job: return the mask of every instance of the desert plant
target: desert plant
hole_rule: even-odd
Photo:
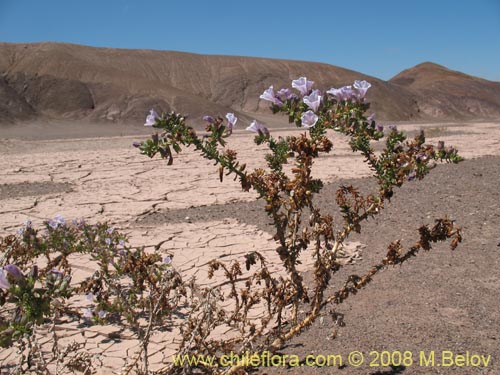
[[[129,246],[126,236],[105,223],[89,224],[82,221],[67,222],[61,215],[45,222],[43,229],[35,229],[29,221],[16,235],[0,238],[0,347],[17,349],[16,363],[4,364],[12,374],[39,373],[93,373],[100,364],[98,358],[87,353],[86,341],[61,345],[57,327],[69,322],[80,322],[82,331],[91,324],[109,324],[131,333],[138,343],[138,349],[132,357],[126,359],[121,374],[178,373],[234,373],[251,364],[212,362],[227,353],[274,351],[312,324],[329,305],[338,304],[368,284],[376,273],[385,267],[403,263],[421,250],[429,250],[432,243],[452,238],[451,247],[455,248],[461,239],[460,232],[449,219],[437,219],[434,226],[420,226],[418,242],[405,252],[398,240],[388,244],[387,256],[367,270],[366,275],[350,275],[345,283],[332,290],[331,279],[342,267],[339,257],[343,244],[352,232],[359,232],[363,223],[378,214],[390,200],[396,188],[411,180],[422,179],[435,165],[435,161],[457,162],[461,160],[455,149],[445,147],[442,141],[435,147],[426,144],[423,132],[411,140],[394,126],[385,129],[366,113],[370,105],[364,97],[371,84],[358,80],[352,85],[323,92],[312,89],[313,82],[303,77],[291,82],[297,93],[288,88],[275,92],[271,86],[260,97],[271,102],[272,112],[286,114],[290,122],[306,130],[301,134],[275,138],[264,125],[254,121],[246,129],[256,133],[255,143],[270,150],[265,159],[267,167],[247,171],[246,165],[238,160],[238,152],[226,146],[238,119],[230,112],[225,118],[205,116],[207,133],[200,135],[187,124],[184,116],[174,113],[158,115],[153,109],[144,124],[160,130],[147,140],[135,143],[142,153],[151,157],[160,154],[171,166],[175,154],[190,146],[218,166],[220,181],[232,174],[245,191],[254,190],[265,203],[265,210],[275,226],[276,251],[282,263],[283,274],[271,272],[268,259],[258,251],[249,252],[243,259],[227,262],[212,260],[209,265],[209,277],[220,277],[212,286],[200,287],[192,280],[184,280],[172,266],[173,258],[160,256],[158,252]],[[373,193],[364,196],[354,186],[340,186],[334,198],[342,215],[340,224],[316,205],[314,198],[323,189],[323,182],[312,175],[314,160],[333,150],[332,131],[347,136],[353,152],[360,152],[372,171],[378,187]],[[149,345],[152,332],[170,328],[173,315],[183,313],[177,357],[189,356],[203,359],[196,362],[174,362],[162,369],[151,371]],[[307,284],[298,266],[307,255],[313,259],[313,283]],[[94,270],[79,282],[74,281],[75,265],[83,262],[91,264]],[[372,144],[385,138],[385,149],[377,154]],[[52,337],[48,351],[39,340],[41,335]],[[219,328],[232,329],[232,335],[212,335]]]
[[[237,151],[227,147],[227,141],[238,121],[233,113],[227,113],[225,122],[221,117],[205,116],[206,134],[200,135],[188,125],[184,116],[173,112],[159,116],[153,109],[144,124],[159,129],[149,140],[134,144],[144,154],[152,158],[158,153],[172,165],[173,154],[191,146],[205,158],[214,161],[219,167],[219,176],[221,183],[225,175],[232,175],[240,181],[243,191],[256,190],[258,198],[265,200],[265,210],[274,223],[277,250],[287,277],[273,275],[269,272],[265,257],[257,251],[247,254],[241,265],[238,261],[228,264],[213,260],[211,264],[210,277],[220,270],[230,286],[223,298],[219,287],[206,288],[194,304],[190,315],[182,327],[183,340],[178,353],[184,355],[201,355],[214,358],[226,352],[240,353],[251,348],[255,351],[276,350],[287,340],[298,334],[315,321],[321,310],[331,303],[338,304],[367,284],[379,270],[389,265],[402,264],[421,249],[430,250],[431,243],[452,238],[451,246],[453,250],[461,240],[460,230],[449,219],[438,219],[433,227],[421,226],[419,230],[420,238],[406,253],[398,240],[388,245],[387,256],[374,266],[363,276],[352,275],[336,293],[327,292],[331,278],[342,266],[338,259],[338,252],[352,231],[359,232],[364,221],[377,215],[391,199],[396,188],[411,180],[421,179],[436,165],[435,161],[458,162],[462,159],[454,148],[448,148],[440,141],[436,147],[426,144],[423,131],[411,140],[393,124],[386,130],[365,112],[370,108],[364,96],[371,85],[365,81],[355,81],[354,85],[326,91],[312,89],[314,82],[302,77],[291,82],[297,93],[286,87],[276,92],[272,85],[259,98],[270,102],[272,112],[287,114],[289,122],[305,130],[301,135],[274,138],[264,125],[254,120],[246,129],[256,133],[255,144],[267,146],[270,152],[266,155],[267,168],[257,168],[249,173],[237,157]],[[329,130],[348,137],[351,150],[362,154],[378,184],[378,190],[364,197],[354,186],[340,186],[335,198],[343,217],[342,223],[334,223],[333,217],[316,206],[313,197],[321,191],[324,182],[312,176],[313,160],[331,151],[334,145],[328,135]],[[303,256],[310,256],[314,261],[314,286],[306,285],[297,267]],[[240,334],[236,337],[215,339],[209,334],[219,326],[231,326]],[[233,298],[234,310],[226,311],[217,306],[217,299]],[[260,303],[265,304],[259,320],[248,318],[250,310]],[[180,366],[169,366],[164,371],[189,373],[192,369]],[[373,143],[385,139],[385,148],[379,155],[374,151]],[[299,317],[298,311],[308,305],[307,313]],[[243,278],[244,267],[254,272]],[[226,372],[233,373],[242,365],[232,367]],[[291,170],[287,172],[283,165],[293,163]]]
[[[84,325],[109,324],[129,329],[140,343],[140,349],[124,368],[124,372],[148,373],[148,346],[152,330],[167,326],[172,314],[186,293],[180,276],[171,266],[171,258],[145,252],[144,247],[134,248],[130,247],[126,236],[105,223],[91,225],[81,221],[68,222],[60,215],[54,219],[46,221],[44,230],[35,229],[29,221],[16,235],[0,238],[1,269],[0,274],[0,346],[7,348],[15,345],[20,353],[17,364],[11,366],[13,374],[38,373],[60,373],[79,371],[89,375],[98,364],[86,352],[85,344],[74,343],[68,346],[60,346],[57,327],[63,316],[66,322],[79,322]],[[91,264],[95,270],[92,274],[78,282],[72,282],[74,264]],[[50,356],[46,356],[36,337],[41,331],[52,337]],[[86,302],[86,307],[74,302],[83,296]]]

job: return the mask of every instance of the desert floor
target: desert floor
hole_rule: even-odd
[[[463,229],[464,242],[452,253],[446,244],[437,245],[431,252],[421,254],[403,266],[385,270],[366,288],[335,309],[344,315],[345,327],[338,328],[328,314],[282,350],[287,354],[341,354],[345,361],[350,351],[357,350],[365,354],[366,362],[358,369],[349,365],[331,367],[258,369],[257,373],[360,374],[499,374],[500,367],[500,122],[450,123],[434,124],[398,124],[399,128],[412,133],[424,128],[430,144],[443,139],[446,144],[455,146],[467,160],[457,165],[440,165],[422,181],[408,183],[396,192],[391,202],[378,218],[367,223],[361,234],[351,235],[352,264],[346,266],[334,281],[332,290],[336,290],[349,274],[361,274],[384,256],[388,243],[400,238],[407,247],[418,238],[417,228],[445,215],[454,219]],[[212,258],[237,259],[253,249],[264,252],[279,270],[272,228],[255,194],[243,192],[231,178],[220,184],[216,167],[189,150],[177,156],[170,167],[164,160],[143,157],[131,144],[146,137],[147,130],[140,128],[121,128],[116,125],[106,130],[93,126],[77,128],[59,122],[54,128],[44,123],[0,128],[0,236],[13,233],[28,219],[38,226],[45,220],[59,214],[68,219],[83,218],[88,222],[106,221],[129,235],[132,244],[159,248],[160,253],[172,255],[174,266],[186,276],[195,276],[200,284],[208,283],[205,265]],[[368,169],[359,156],[353,155],[344,138],[333,134],[334,152],[317,160],[314,172],[328,184],[318,199],[326,209],[334,212],[334,194],[339,185],[348,183],[367,191],[374,186]],[[441,353],[444,349],[459,354],[475,354],[492,355],[488,367],[420,367],[417,360],[411,367],[369,367],[370,351],[411,351],[416,359],[420,351]],[[265,148],[254,145],[252,134],[239,130],[230,139],[229,145],[250,168],[264,165]],[[118,360],[124,356],[118,344],[107,351]],[[301,131],[278,128],[272,133],[283,135]],[[308,276],[309,263],[304,261],[303,270]],[[164,353],[158,361],[166,360],[168,356]]]

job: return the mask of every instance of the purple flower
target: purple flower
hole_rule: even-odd
[[[425,154],[421,153],[419,153],[418,155],[417,153],[416,160],[417,162],[421,162],[427,160],[428,158]]]
[[[88,293],[86,296],[86,300],[90,301],[91,303],[94,299],[94,294],[92,293]]]
[[[308,81],[306,77],[301,77],[296,80],[292,80],[292,87],[297,89],[301,94],[303,96],[309,93],[314,83],[314,81]]]
[[[3,269],[0,268],[0,288],[2,289],[6,289],[6,290],[10,289],[10,285],[11,286],[7,278],[6,274]]]
[[[31,229],[32,225],[32,221],[30,220],[28,220],[24,223],[25,227],[26,228],[19,228],[17,231],[18,235],[22,237],[27,229]]]
[[[87,318],[91,318],[93,317],[93,313],[92,309],[88,308],[84,308],[83,310],[82,308],[83,316],[83,317]]]
[[[343,100],[342,93],[342,89],[332,88],[329,90],[325,92],[329,94],[330,94],[340,100]]]
[[[373,113],[367,117],[367,121],[371,122],[370,123],[374,121],[375,119],[375,113]]]
[[[397,130],[397,126],[395,125],[389,125],[388,127],[391,131],[396,132]]]
[[[309,106],[314,112],[318,110],[320,104],[323,97],[320,94],[320,90],[313,90],[311,94],[308,96],[304,96],[303,100],[305,104]]]
[[[98,312],[98,316],[102,319],[107,318],[105,317],[109,314],[105,311],[101,310]]]
[[[58,225],[62,226],[66,224],[66,221],[62,215],[59,214],[54,217],[54,220]]]
[[[82,219],[73,219],[72,222],[73,225],[79,227],[77,228],[81,228],[85,225],[85,221],[82,217]]]
[[[110,238],[105,238],[105,242],[108,246],[111,245],[112,241]]]
[[[211,124],[212,124],[216,121],[215,120],[212,116],[206,115],[202,117],[203,121],[205,121]]]
[[[339,89],[333,88],[332,88],[326,92],[334,96],[340,101],[357,100],[358,98],[358,94],[353,90],[351,86],[345,86]]]
[[[235,113],[228,113],[226,114],[226,118],[228,121],[228,128],[230,133],[231,133],[238,120],[238,118],[233,114]]]
[[[172,258],[170,256],[166,256],[163,260],[164,263],[167,264],[171,264],[172,262]]]
[[[258,133],[260,132],[264,134],[269,134],[269,130],[263,124],[259,123],[255,120],[246,128],[246,130]]]
[[[106,230],[108,234],[112,234],[114,232],[114,228],[112,227],[108,227],[110,228],[106,228],[108,229]]]
[[[62,279],[64,276],[62,272],[57,269],[53,268],[55,269],[53,269],[49,272],[57,278]]]
[[[357,93],[353,90],[352,86],[345,86],[341,88],[342,92],[343,97],[344,95],[345,100],[356,100],[359,98]]]
[[[382,124],[377,124],[376,126],[376,130],[381,133],[382,133],[384,128]]]
[[[411,172],[408,176],[408,181],[411,181],[415,179],[416,177],[417,176],[415,171]]]
[[[125,246],[125,242],[126,244],[125,240],[121,239],[119,241],[119,245],[121,246]]]
[[[135,140],[132,144],[133,147],[138,148],[142,145],[142,142],[136,141]]]
[[[24,279],[24,275],[18,266],[17,266],[13,264],[10,264],[3,267],[4,271],[12,277],[16,282],[20,281]]]
[[[156,120],[159,119],[160,119],[160,117],[153,108],[152,110],[151,108],[150,113],[147,117],[144,126],[152,126],[156,124]]]
[[[266,90],[264,92],[259,98],[264,100],[269,101],[278,106],[282,106],[283,104],[284,103],[277,98],[276,97],[274,91],[273,86],[271,86]]]
[[[302,127],[310,128],[314,126],[317,122],[319,118],[313,111],[309,110],[307,112],[303,113],[301,117],[302,123]]]
[[[282,101],[284,101],[296,98],[298,97],[288,88],[282,88],[284,89],[280,89],[276,94],[277,97]]]
[[[359,93],[358,99],[359,97],[359,99],[363,98],[366,94],[366,93],[371,86],[371,84],[364,80],[363,81],[355,80],[353,85],[355,89],[357,89]]]

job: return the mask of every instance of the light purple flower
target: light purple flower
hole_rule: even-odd
[[[84,226],[85,224],[85,223],[84,219],[72,219],[72,223],[73,225],[78,227],[80,228]]]
[[[391,131],[396,132],[397,130],[397,126],[395,125],[389,125],[388,127]]]
[[[381,133],[383,132],[384,128],[382,124],[376,124],[376,130]]]
[[[334,96],[340,101],[357,100],[358,98],[358,94],[353,90],[351,86],[345,86],[339,89],[333,88],[332,88],[326,92]]]
[[[276,97],[274,91],[273,86],[271,86],[266,90],[265,90],[263,94],[261,94],[259,98],[264,100],[269,101],[278,106],[282,106],[283,104],[284,103],[277,98]]]
[[[304,96],[303,100],[306,105],[308,105],[315,113],[318,109],[320,104],[323,97],[321,94],[320,90],[313,90],[311,94],[308,96]]]
[[[10,284],[7,278],[7,276],[3,269],[0,268],[0,288],[2,289],[6,289],[6,290],[10,289]]]
[[[357,89],[359,93],[359,99],[363,98],[366,94],[366,93],[371,86],[371,84],[364,80],[363,81],[355,80],[353,85],[355,89]]]
[[[105,317],[109,314],[105,311],[101,310],[98,312],[98,316],[102,319],[107,318]]]
[[[93,313],[92,309],[88,308],[84,308],[82,309],[83,315],[83,317],[88,318],[93,318]]]
[[[61,226],[66,224],[66,221],[62,215],[59,214],[54,217],[54,221],[59,225],[61,225]]]
[[[12,277],[16,282],[20,281],[24,279],[24,275],[18,266],[17,266],[13,264],[10,264],[3,267],[4,271]]]
[[[94,299],[94,294],[92,293],[88,293],[86,296],[86,300],[90,301],[91,303]]]
[[[417,153],[416,160],[417,162],[421,162],[427,160],[428,158],[425,154],[421,153],[419,153],[418,155]]]
[[[236,124],[238,120],[238,118],[233,114],[235,113],[228,113],[226,114],[226,118],[228,121],[228,128],[230,133],[231,133]]]
[[[26,228],[19,228],[17,231],[18,235],[22,237],[27,229],[31,229],[32,225],[32,221],[30,220],[28,220],[24,223],[25,227]]]
[[[205,121],[211,124],[212,124],[216,121],[215,120],[212,116],[206,115],[204,116],[203,117],[203,121]]]
[[[302,123],[302,127],[310,128],[314,126],[317,122],[319,118],[313,111],[309,110],[307,112],[303,113],[301,117]]]
[[[110,228],[106,228],[108,229],[106,230],[108,234],[112,234],[114,232],[114,228],[112,227],[108,227]]]
[[[62,272],[60,270],[53,268],[50,272],[51,274],[60,279],[62,279],[64,276]]]
[[[170,256],[166,256],[163,260],[164,263],[167,264],[171,264],[172,262],[172,258]]]
[[[314,83],[314,81],[308,81],[306,77],[301,77],[296,80],[292,80],[292,87],[297,89],[303,96],[309,93]]]
[[[259,133],[259,130],[261,133],[268,134],[269,134],[269,130],[263,124],[259,123],[255,120],[245,129],[256,133]]]
[[[133,147],[138,148],[142,145],[142,142],[138,141],[134,141],[132,144]]]
[[[373,113],[367,117],[367,121],[371,123],[372,122],[375,120],[375,113]]]
[[[153,108],[152,110],[151,108],[150,113],[147,117],[144,126],[152,126],[156,124],[156,119],[160,119],[160,117]]]
[[[56,221],[52,220],[49,220],[48,223],[49,226],[54,229],[58,229],[57,228],[59,225]]]
[[[110,238],[105,238],[105,242],[108,246],[111,245],[112,241]]]
[[[125,242],[126,244],[125,240],[121,239],[119,241],[119,245],[121,246],[125,246]]]
[[[282,101],[284,101],[296,98],[298,97],[288,88],[282,88],[284,89],[280,89],[276,94],[277,97]]]
[[[344,98],[344,100],[348,101],[349,100],[356,100],[359,98],[357,93],[353,90],[352,86],[345,86],[341,88],[342,94]]]
[[[340,100],[343,100],[342,95],[342,90],[340,89],[334,88],[329,89],[331,90],[326,91],[326,93],[330,94]]]
[[[411,181],[415,179],[416,177],[417,176],[415,171],[412,171],[408,176],[408,181]]]

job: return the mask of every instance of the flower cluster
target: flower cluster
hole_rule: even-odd
[[[324,92],[318,89],[313,89],[314,81],[307,80],[307,77],[301,77],[292,81],[292,87],[298,91],[299,95],[294,94],[289,88],[284,88],[275,93],[273,86],[270,86],[259,98],[270,102],[274,112],[282,111],[299,108],[301,110],[300,119],[300,125],[305,128],[310,128],[316,125],[320,117],[319,115],[322,110],[332,108],[332,102],[364,102],[366,93],[372,85],[366,81],[362,81],[356,80],[352,86],[346,86],[339,88],[332,88]],[[289,115],[294,116],[294,111],[288,111]]]
[[[298,91],[298,95],[294,93],[290,88],[283,88],[276,92],[272,85],[260,95],[260,99],[270,102],[275,110],[278,111],[287,107],[296,107],[298,104],[302,109],[300,116],[300,123],[302,127],[307,128],[314,127],[320,118],[318,114],[322,109],[322,107],[331,108],[331,101],[340,102],[362,102],[371,84],[366,81],[356,80],[352,86],[345,86],[338,89],[332,88],[324,92],[318,89],[313,89],[314,81],[308,80],[307,77],[301,77],[292,81],[291,86]],[[146,118],[145,126],[158,127],[163,117],[158,114],[154,109],[151,109],[149,114]],[[267,127],[255,120],[245,130],[265,135],[269,135],[269,131]],[[227,121],[226,130],[226,135],[230,135],[235,127],[238,120],[234,113],[227,113],[225,117]],[[206,114],[202,119],[210,125],[222,124],[223,120]],[[144,144],[138,142],[134,142],[134,147],[140,147]]]
[[[242,279],[242,265],[237,260],[229,266],[218,260],[210,262],[209,277],[213,277],[216,271],[223,270],[230,293],[219,299],[232,298],[235,310],[226,312],[218,318],[214,311],[222,311],[211,298],[213,290],[205,291],[205,299],[196,306],[181,329],[184,340],[180,350],[197,350],[214,356],[216,352],[233,350],[236,346],[255,345],[259,342],[273,342],[263,350],[277,350],[282,342],[305,330],[319,315],[321,310],[330,303],[340,303],[366,285],[378,271],[390,264],[400,264],[420,248],[415,246],[406,254],[392,246],[386,258],[376,265],[363,277],[348,280],[343,288],[329,298],[325,297],[329,281],[340,268],[338,252],[351,232],[360,232],[362,223],[378,214],[393,195],[393,189],[410,180],[421,179],[432,169],[434,161],[457,162],[461,160],[454,148],[446,148],[441,141],[436,148],[426,144],[423,133],[411,140],[393,124],[384,134],[384,126],[375,122],[375,114],[365,115],[370,106],[365,97],[372,84],[358,79],[351,85],[324,91],[314,88],[314,82],[303,76],[291,82],[291,88],[283,88],[277,91],[272,85],[261,94],[260,99],[269,102],[273,113],[286,113],[290,122],[306,130],[302,134],[275,138],[264,125],[254,119],[246,129],[257,134],[254,140],[257,145],[266,145],[270,151],[265,157],[268,167],[247,171],[245,164],[239,164],[237,151],[226,148],[226,137],[231,134],[237,120],[233,113],[226,114],[227,126],[222,118],[205,116],[207,134],[198,137],[195,130],[184,123],[180,114],[163,115],[154,125],[164,132],[143,143],[140,151],[151,157],[158,152],[172,164],[171,155],[161,150],[170,147],[180,153],[181,147],[193,145],[202,156],[218,165],[221,183],[224,175],[232,175],[241,182],[242,189],[246,191],[253,189],[264,202],[264,209],[277,230],[273,237],[277,244],[276,250],[287,277],[276,278],[266,269],[264,256],[257,251],[245,255],[245,265],[248,272],[260,261],[261,265],[241,286],[236,281]],[[352,186],[342,186],[337,190],[336,201],[342,217],[341,223],[335,222],[332,215],[323,213],[313,197],[323,189],[323,182],[312,177],[313,160],[332,150],[334,145],[328,135],[329,130],[348,136],[351,151],[360,153],[373,172],[378,190],[365,196]],[[439,233],[432,228],[430,236],[425,236],[425,250],[429,243],[452,238],[451,248],[454,249],[461,239],[460,231],[449,221],[441,221]],[[227,316],[232,316],[231,325],[238,328],[240,336],[229,340],[222,339],[216,344],[208,339],[215,328],[228,325]],[[314,258],[312,286],[306,284],[298,267],[306,253]],[[263,327],[257,330],[254,321],[248,318],[250,308],[259,301],[267,303],[259,319]],[[382,151],[375,151],[373,144],[385,137],[385,146]],[[269,336],[275,335],[275,342],[269,337],[261,338],[267,330]],[[299,308],[306,312],[299,322]],[[293,164],[291,168],[283,168],[288,162]],[[270,325],[278,321],[277,328]],[[237,373],[233,367],[229,373]]]
[[[389,245],[387,256],[371,267],[363,277],[351,276],[338,292],[327,290],[334,275],[343,265],[338,256],[343,244],[352,232],[359,232],[364,221],[375,217],[390,200],[394,187],[426,176],[436,161],[459,162],[457,150],[440,141],[436,147],[426,144],[423,132],[411,140],[394,125],[389,125],[385,134],[383,125],[375,123],[375,114],[366,115],[369,105],[365,98],[371,83],[357,80],[351,85],[324,91],[314,88],[314,82],[302,77],[291,82],[291,87],[277,90],[272,85],[259,97],[271,104],[272,112],[287,114],[290,122],[305,130],[298,135],[274,137],[265,125],[254,119],[245,129],[256,134],[254,142],[270,149],[265,158],[267,166],[250,170],[238,160],[238,152],[227,147],[227,139],[242,120],[230,112],[223,117],[204,115],[206,133],[198,135],[196,130],[186,124],[186,116],[172,112],[159,114],[152,108],[143,125],[159,130],[151,138],[134,144],[144,154],[152,157],[158,153],[171,165],[175,154],[191,146],[204,157],[218,165],[220,180],[231,174],[246,192],[253,189],[264,202],[264,208],[275,228],[276,251],[285,272],[277,275],[270,270],[265,256],[256,250],[228,263],[218,259],[209,262],[209,277],[222,272],[223,282],[212,287],[185,281],[173,266],[172,256],[144,247],[130,247],[125,235],[106,223],[88,224],[81,220],[68,221],[60,215],[44,222],[44,229],[37,230],[29,220],[15,237],[0,238],[0,347],[16,346],[28,367],[48,354],[56,361],[64,357],[59,350],[56,330],[52,330],[54,349],[41,351],[34,340],[25,345],[38,326],[59,324],[63,315],[86,323],[112,324],[120,327],[119,331],[133,334],[140,342],[140,349],[127,373],[135,366],[140,373],[148,373],[148,345],[152,332],[171,328],[173,314],[184,317],[179,327],[179,354],[197,353],[213,356],[224,352],[248,350],[275,351],[285,342],[311,325],[330,304],[338,304],[368,284],[376,273],[390,265],[401,264],[421,250],[429,250],[431,243],[450,239],[453,250],[461,240],[460,230],[449,220],[437,220],[435,227],[420,226],[420,240],[405,253],[397,240]],[[334,149],[327,131],[338,132],[347,137],[352,151],[360,153],[372,171],[377,183],[376,190],[365,196],[352,186],[340,186],[335,199],[341,215],[338,220],[318,206],[315,197],[323,189],[323,182],[313,177],[312,169],[316,158]],[[86,277],[72,282],[72,262],[83,257],[94,266]],[[306,281],[299,268],[307,254],[313,258],[312,278]],[[238,334],[214,338],[212,332],[229,327],[236,329]],[[172,367],[161,373],[192,373],[191,369]],[[373,144],[383,138],[386,144],[376,152]],[[209,373],[220,373],[218,369],[208,368]],[[240,369],[232,367],[227,373],[235,373]],[[255,307],[259,308],[259,318],[255,319]]]

